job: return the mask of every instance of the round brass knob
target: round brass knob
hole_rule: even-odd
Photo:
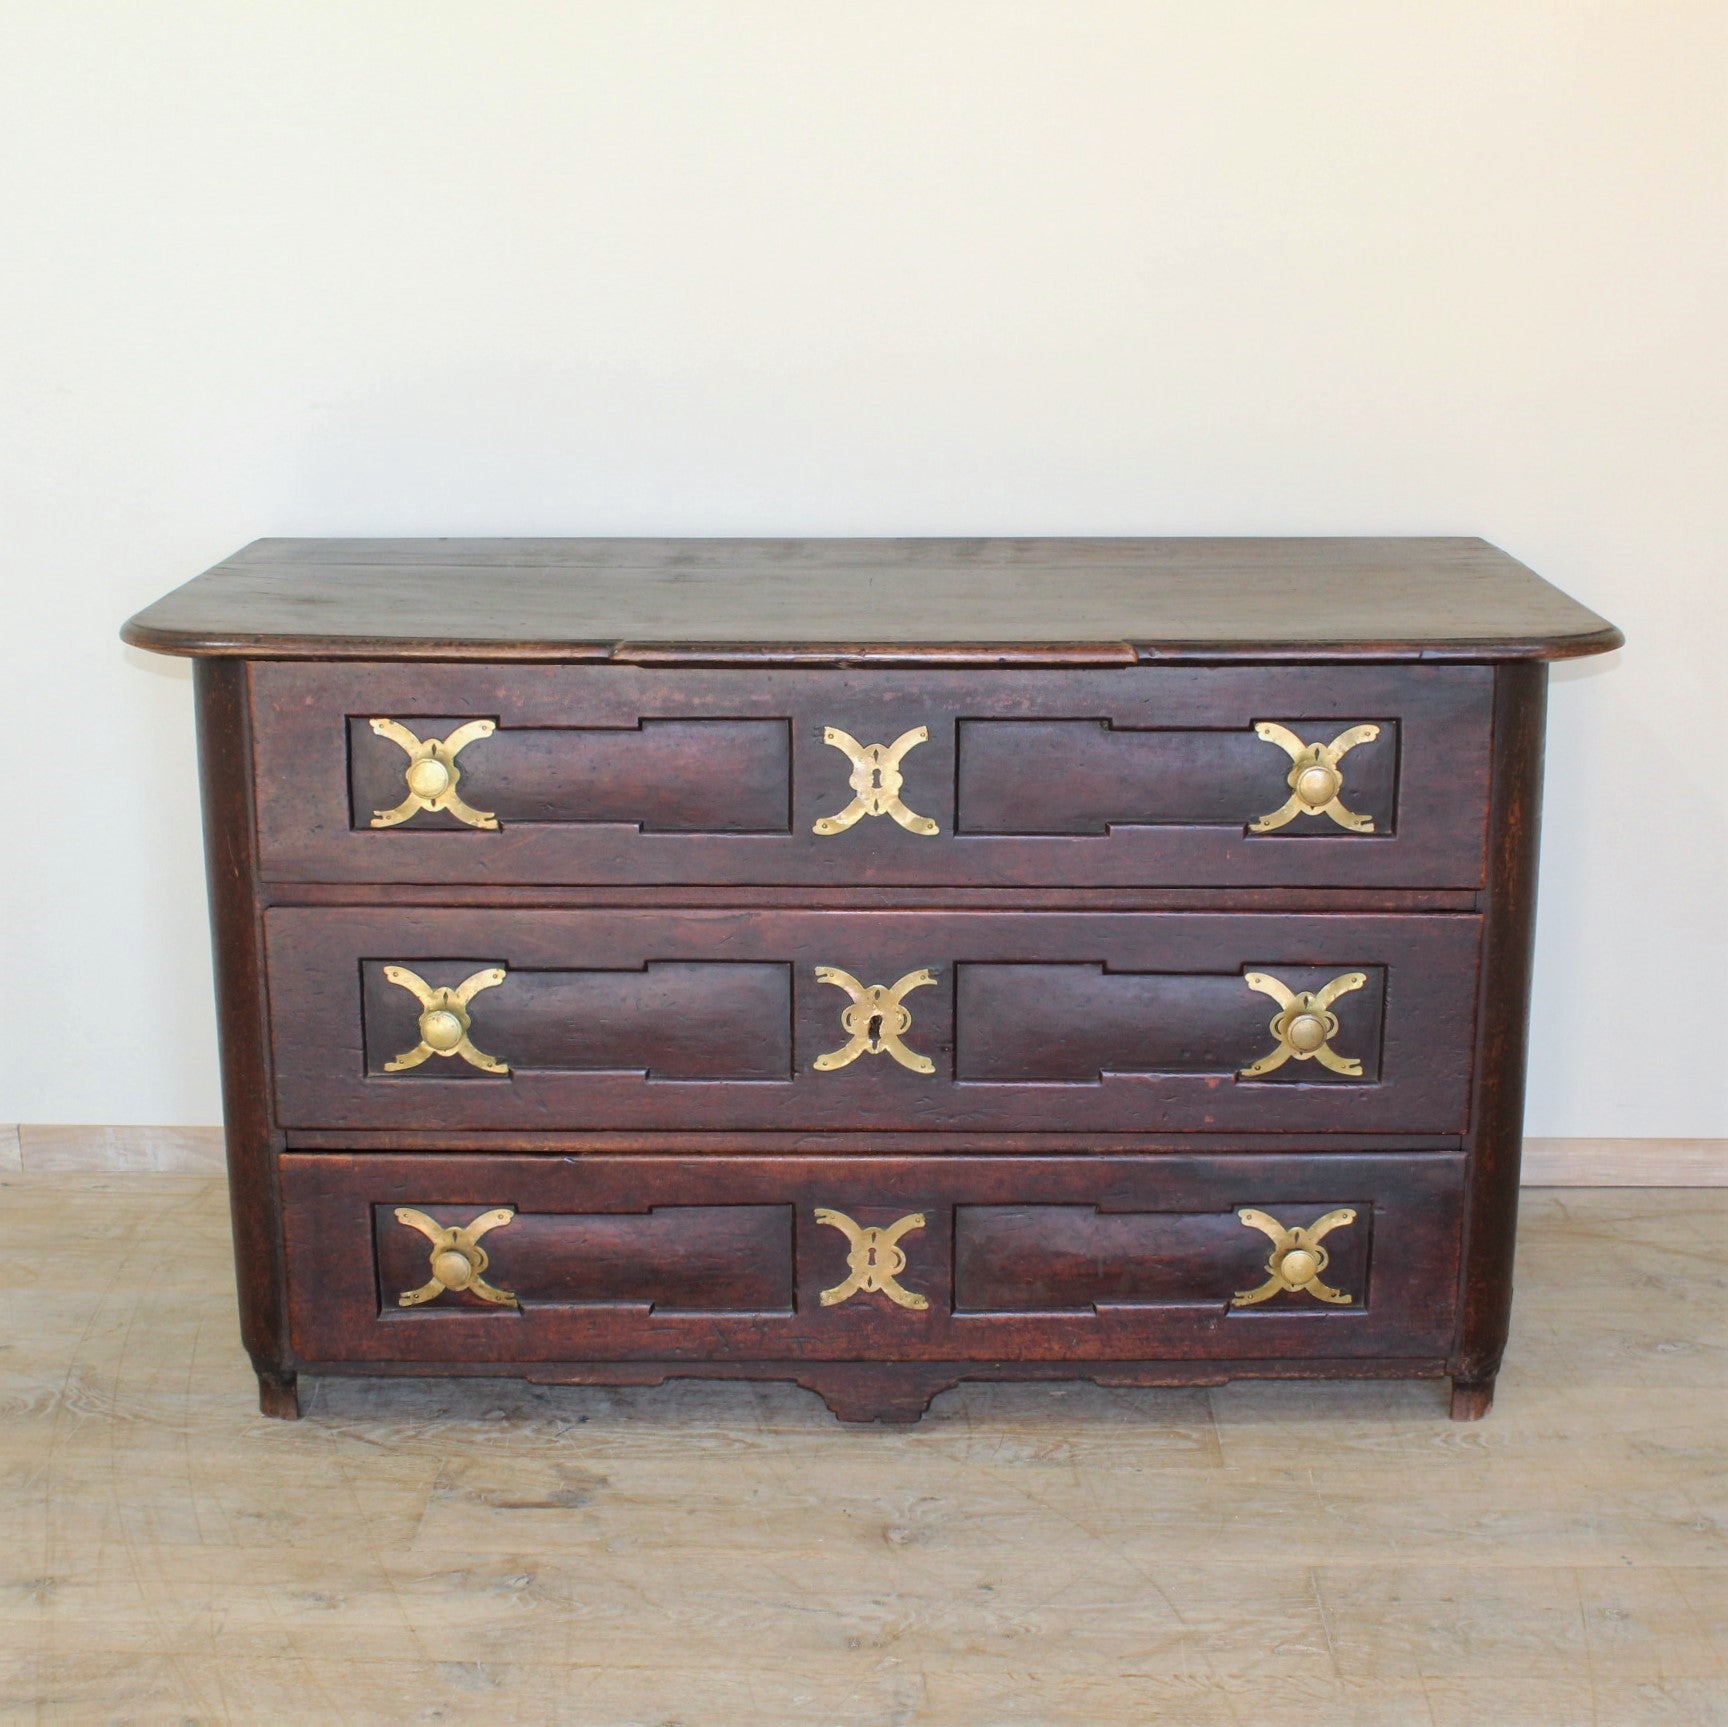
[[[1296,778],[1294,788],[1304,803],[1314,808],[1321,808],[1332,800],[1341,789],[1342,777],[1335,768],[1321,763],[1312,763],[1301,770]]]
[[[406,770],[406,781],[409,788],[416,796],[428,800],[435,799],[451,788],[453,781],[451,769],[433,755],[412,762]]]
[[[1321,1260],[1316,1252],[1302,1248],[1295,1248],[1286,1253],[1279,1263],[1279,1271],[1285,1280],[1293,1284],[1305,1284],[1316,1276],[1321,1267]]]
[[[1311,1053],[1321,1048],[1327,1042],[1327,1029],[1324,1020],[1316,1013],[1304,1012],[1290,1017],[1285,1030],[1285,1036],[1292,1048],[1301,1053]]]
[[[475,1270],[474,1263],[468,1255],[459,1248],[447,1247],[437,1252],[432,1259],[431,1268],[434,1278],[447,1289],[460,1289],[466,1287],[472,1279]]]
[[[432,1008],[419,1017],[419,1030],[422,1040],[435,1051],[443,1052],[451,1051],[461,1044],[466,1034],[466,1029],[457,1014],[446,1008]]]

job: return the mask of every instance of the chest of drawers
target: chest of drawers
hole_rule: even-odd
[[[260,541],[132,619],[129,642],[194,657],[242,1327],[268,1413],[296,1414],[298,1374],[509,1374],[549,1382],[656,1383],[673,1376],[778,1377],[815,1389],[843,1419],[915,1419],[936,1392],[968,1378],[1090,1377],[1109,1384],[1215,1383],[1239,1375],[1449,1377],[1456,1417],[1487,1410],[1509,1322],[1547,660],[1615,647],[1613,628],[1480,540],[518,541]]]

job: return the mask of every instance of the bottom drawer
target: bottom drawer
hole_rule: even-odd
[[[545,1364],[563,1361],[1047,1361],[1433,1358],[1450,1350],[1456,1321],[1463,1158],[1455,1153],[1164,1156],[733,1156],[428,1154],[288,1154],[281,1157],[292,1347],[303,1364]]]

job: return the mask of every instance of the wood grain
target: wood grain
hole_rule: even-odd
[[[1728,1187],[1728,1139],[1573,1138],[1527,1137],[1524,1141],[1520,1176],[1525,1186],[1618,1187]]]
[[[457,764],[463,801],[495,817],[502,826],[580,822],[642,825],[650,832],[785,832],[788,828],[791,769],[789,727],[785,719],[734,720],[716,718],[684,721],[644,719],[636,726],[610,728],[575,725],[502,728],[464,751]],[[367,833],[372,815],[401,803],[407,757],[400,745],[374,732],[367,717],[348,715],[346,722],[353,827]],[[383,714],[403,721],[418,739],[443,739],[470,719],[494,717],[470,712],[458,715]],[[448,811],[421,810],[412,815],[413,832],[464,831],[464,824]],[[313,786],[290,784],[284,791],[308,793]],[[369,707],[378,705],[376,691],[367,691]],[[327,714],[325,721],[338,724],[343,715]],[[444,693],[427,687],[421,699]]]
[[[1509,1327],[1528,1043],[1548,672],[1544,664],[1501,664],[1495,668],[1494,771],[1490,811],[1490,890],[1478,984],[1479,1057],[1475,1065],[1460,1334],[1454,1376],[1454,1417],[1474,1420],[1487,1413]]]
[[[546,1129],[946,1129],[952,1132],[1133,1131],[1459,1133],[1466,1124],[1480,918],[1456,916],[974,912],[413,910],[276,908],[266,911],[279,1122],[293,1128]],[[697,961],[704,976],[732,965],[791,966],[794,1058],[789,1080],[653,1079],[648,1045],[625,1072],[536,1069],[450,1082],[428,1064],[396,1077],[365,1074],[361,961],[385,958],[408,967],[436,965],[441,980],[493,965],[526,972],[638,971],[651,961]],[[993,961],[1029,966],[1110,965],[1120,973],[1221,975],[1240,1004],[1231,1042],[1214,1043],[1210,1071],[1115,1071],[1098,1080],[1099,1056],[1128,1046],[1098,1041],[1080,1082],[1056,1085],[968,1080],[954,1071],[955,974]],[[1387,974],[1377,1078],[1357,1081],[1330,1074],[1306,1084],[1238,1079],[1237,1071],[1275,1048],[1268,1026],[1276,1005],[1241,982],[1247,969],[1320,981],[1304,968]],[[815,977],[817,965],[841,967],[865,984],[889,983],[920,968],[934,968],[937,982],[908,995],[908,1045],[936,1064],[928,1076],[869,1055],[831,1073],[814,1070],[815,1056],[842,1046],[845,994]],[[1025,1037],[1086,1039],[1086,1027],[1056,1028],[1029,989],[1013,1011]],[[478,1047],[511,1063],[508,1040],[488,1042],[491,1002],[511,992],[509,980],[471,1003]],[[1376,1001],[1345,997],[1336,1012],[1352,1031],[1377,1029]],[[1160,1049],[1143,1041],[1149,1065]]]
[[[1520,1180],[1525,1187],[1683,1188],[1728,1186],[1728,1139],[1692,1139],[1527,1137],[1524,1141]],[[85,1126],[0,1125],[0,1172],[51,1167],[88,1172],[219,1173],[223,1159],[220,1127],[161,1128],[113,1125]],[[505,1148],[532,1146],[533,1136],[487,1135],[487,1143],[503,1142]],[[25,1155],[24,1145],[50,1146],[51,1165]],[[694,1150],[704,1145],[703,1135],[689,1135],[681,1142]],[[822,1150],[823,1136],[800,1136],[813,1150]],[[738,1149],[738,1136],[727,1135],[725,1148]],[[1345,1139],[1341,1149],[1369,1149]],[[1108,1145],[1111,1136],[1095,1137],[1095,1143]],[[624,1140],[629,1136],[601,1136],[602,1140]],[[299,1143],[311,1143],[306,1136],[293,1136]]]
[[[1440,1385],[1395,1382],[1135,1390],[1066,1382],[967,1385],[939,1396],[919,1427],[838,1430],[815,1396],[787,1385],[684,1380],[638,1389],[402,1378],[313,1381],[300,1424],[263,1421],[250,1407],[251,1368],[236,1339],[224,1193],[218,1180],[57,1174],[0,1178],[10,1248],[0,1275],[0,1517],[0,1716],[25,1721],[310,1722],[392,1727],[406,1719],[618,1727],[674,1721],[778,1727],[1023,1727],[1261,1727],[1299,1712],[1341,1727],[1719,1727],[1728,1690],[1728,1533],[1713,1512],[1728,1462],[1720,1405],[1728,1357],[1728,1193],[1526,1193],[1518,1259],[1519,1305],[1494,1420],[1464,1429],[1446,1422]]]
[[[1039,1364],[1045,1372],[1181,1373],[1191,1361],[1212,1362],[1211,1380],[1272,1367],[1323,1376],[1392,1370],[1435,1374],[1456,1333],[1459,1218],[1464,1171],[1458,1154],[1272,1156],[1231,1153],[1154,1157],[725,1157],[286,1154],[282,1167],[291,1328],[300,1372],[366,1370],[413,1362],[423,1371],[560,1371],[610,1362],[704,1362],[725,1373],[746,1367],[817,1384],[787,1364],[839,1363],[838,1392],[860,1402],[851,1369],[871,1366],[881,1384],[923,1386],[918,1405],[983,1364]],[[968,1276],[987,1293],[1010,1275],[1000,1229],[983,1239],[956,1214],[1025,1204],[1076,1214],[1138,1215],[1154,1253],[1198,1229],[1204,1246],[1177,1289],[1153,1282],[1143,1299],[1097,1284],[1071,1313],[1026,1311],[1077,1305],[1036,1295],[1057,1289],[1049,1241],[1028,1254],[1025,1302],[955,1301],[955,1240],[969,1249]],[[403,1313],[393,1295],[427,1281],[426,1238],[379,1215],[402,1205],[433,1211],[447,1224],[507,1205],[525,1222],[520,1260],[512,1221],[486,1236],[492,1282],[523,1294],[521,1310],[439,1300]],[[1230,1296],[1264,1283],[1269,1240],[1235,1216],[1247,1204],[1303,1225],[1343,1204],[1361,1213],[1331,1244],[1354,1299],[1347,1308],[1292,1294],[1236,1310]],[[862,1290],[837,1306],[820,1299],[848,1275],[848,1238],[816,1215],[819,1207],[839,1211],[868,1228],[918,1212],[927,1222],[904,1240],[903,1286],[926,1299],[916,1311]],[[692,1208],[713,1212],[708,1234],[773,1267],[790,1206],[798,1300],[740,1276],[716,1309],[745,1309],[752,1288],[763,1311],[701,1313],[677,1292],[713,1280]],[[569,1251],[610,1217],[620,1239],[607,1252],[613,1285],[554,1269],[549,1237]],[[899,1364],[924,1364],[926,1372],[898,1375]]]
[[[283,1144],[270,1103],[274,1062],[269,1033],[264,932],[260,913],[254,749],[245,668],[233,660],[199,660],[194,671],[206,877],[214,957],[224,1125],[242,1337],[258,1372],[261,1401],[275,1414],[293,1414],[295,1406],[288,1356],[283,1258],[276,1154]]]
[[[259,542],[131,623],[129,641],[195,656],[242,1326],[268,1414],[298,1414],[298,1368],[518,1372],[570,1382],[723,1374],[794,1379],[847,1419],[911,1419],[962,1377],[1087,1371],[1121,1385],[1215,1382],[1237,1372],[1451,1376],[1456,1417],[1487,1410],[1509,1318],[1546,659],[1612,648],[1619,633],[1480,540]],[[1170,1278],[1196,1229],[1245,1256],[1235,1206],[1360,1206],[1369,1298],[1344,1314],[1229,1308],[1230,1288]],[[442,1202],[522,1208],[499,1182],[543,1190],[534,1300],[386,1308],[378,1258],[421,1248],[364,1220]],[[485,833],[447,817],[372,830],[405,770],[371,730],[384,714],[432,735],[483,718],[463,782],[504,824]],[[604,1221],[647,1204],[717,1212],[709,1232],[772,1273],[776,1261],[746,1214],[791,1209],[790,1308],[724,1282],[714,1313],[676,1304],[714,1271],[689,1239]],[[1357,970],[1368,980],[1324,1034],[1362,1067],[1255,1072],[1283,1034],[1244,979],[1300,990]],[[1375,831],[1348,833],[1313,809],[1270,834],[1252,828],[1286,800],[1286,756],[1355,727],[1379,730],[1342,782]],[[509,1068],[420,1059],[420,1003],[392,963],[446,984],[498,967],[472,1041]],[[855,1232],[896,1218],[924,1214],[899,1306],[841,1302],[820,1331],[808,1325],[841,1275],[880,1264]],[[1067,1208],[1056,1254],[959,1229],[966,1208]],[[921,740],[903,780],[854,784],[841,736]],[[952,1301],[957,1243],[998,1308],[964,1313]],[[899,978],[921,987],[914,1007],[843,1003]],[[1085,1210],[1139,1214],[1140,1249],[1113,1223],[1073,1224]],[[899,828],[863,797],[908,792]],[[1211,1222],[1174,1217],[1186,1182]],[[824,1206],[854,1218],[850,1259]],[[1062,1321],[1025,1303],[1085,1299]]]
[[[508,1289],[524,1308],[548,1304],[602,1306],[636,1311],[769,1313],[791,1309],[793,1216],[788,1204],[762,1205],[650,1205],[638,1211],[614,1213],[521,1209],[484,1238],[493,1261],[487,1281]],[[430,1249],[424,1233],[399,1221],[394,1203],[374,1205],[373,1231],[378,1297],[383,1313],[393,1316],[399,1294],[427,1283]],[[418,1210],[442,1227],[466,1225],[475,1217],[475,1207],[437,1204],[449,1165],[440,1161],[427,1165]],[[436,1311],[489,1311],[486,1302],[471,1290],[447,1290],[436,1299]],[[460,1185],[469,1172],[452,1170]]]
[[[26,1124],[11,1130],[17,1137],[17,1158],[13,1165],[35,1172],[103,1170],[158,1173],[221,1174],[226,1169],[222,1129],[206,1127],[105,1126],[60,1124]]]
[[[1550,658],[1606,651],[1622,641],[1617,629],[1481,539],[1262,539],[887,540],[259,540],[132,618],[123,633],[131,644],[167,653],[329,658],[603,660],[642,663],[1130,664],[1146,659]]]
[[[261,872],[271,883],[356,882],[455,884],[741,883],[985,885],[996,891],[1027,886],[1470,888],[1482,883],[1493,672],[1488,666],[1162,666],[1112,670],[727,670],[588,665],[265,661],[249,665]],[[1271,834],[1250,834],[1248,825],[1286,802],[1290,757],[1254,733],[1258,721],[1286,722],[1324,742],[1365,717],[1387,725],[1388,735],[1344,757],[1347,797],[1382,819],[1371,837],[1308,815]],[[462,720],[492,718],[500,729],[461,752],[462,794],[499,817],[501,829],[485,833],[423,810],[397,828],[370,829],[371,812],[403,798],[405,752],[371,733],[366,716],[402,716],[420,736],[446,736]],[[851,802],[850,759],[823,740],[830,725],[868,745],[922,725],[930,736],[903,759],[906,804],[939,824],[936,836],[910,834],[886,818],[867,818],[838,836],[812,830]],[[1229,773],[1209,791],[1199,761],[1180,790],[1148,803],[1147,773],[1112,798],[1093,771],[1090,804],[1074,808],[1069,791],[1089,778],[1083,743],[1107,718],[1117,752],[1158,767],[1195,750]],[[986,748],[967,765],[962,742],[1005,722],[1018,735],[1036,718],[1046,751],[1016,767],[1013,749]]]

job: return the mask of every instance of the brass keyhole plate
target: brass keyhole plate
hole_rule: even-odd
[[[896,1279],[907,1268],[907,1253],[898,1245],[903,1235],[926,1228],[927,1220],[922,1212],[906,1215],[886,1227],[861,1226],[844,1213],[828,1208],[817,1208],[813,1214],[817,1223],[839,1230],[848,1240],[848,1277],[839,1284],[820,1292],[822,1306],[836,1306],[860,1292],[885,1294],[893,1303],[910,1310],[927,1310],[929,1303],[924,1295],[903,1288]]]
[[[888,816],[906,831],[926,837],[938,834],[940,824],[909,809],[900,796],[904,781],[899,764],[908,751],[929,740],[929,728],[921,726],[905,731],[890,744],[861,745],[849,732],[829,725],[823,731],[823,742],[845,754],[853,765],[848,783],[854,794],[852,801],[834,816],[819,818],[812,829],[818,836],[831,836],[845,831],[866,817]]]
[[[902,1067],[921,1074],[934,1073],[934,1063],[900,1041],[912,1025],[912,1014],[901,999],[911,991],[937,983],[934,971],[922,970],[904,975],[892,985],[864,985],[850,973],[835,967],[817,966],[814,971],[819,982],[841,989],[851,999],[839,1017],[849,1040],[842,1048],[817,1056],[812,1065],[817,1072],[830,1072],[848,1065],[863,1055],[888,1055]]]

